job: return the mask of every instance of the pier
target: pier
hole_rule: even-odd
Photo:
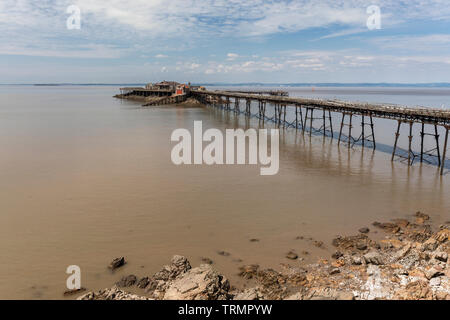
[[[285,97],[289,96],[289,93],[287,91],[279,90],[273,90],[259,91],[255,90],[241,91],[236,91],[232,90],[234,91],[225,91],[228,92],[234,93],[251,94],[265,95],[276,96],[285,96]]]
[[[446,159],[450,126],[450,110],[444,110],[428,108],[415,108],[386,104],[377,104],[354,102],[347,102],[336,100],[328,100],[288,97],[281,95],[262,95],[257,92],[191,90],[190,94],[202,103],[220,108],[250,117],[255,117],[263,121],[273,122],[280,126],[289,127],[304,131],[308,126],[310,132],[316,132],[333,137],[334,133],[331,113],[341,113],[341,118],[337,143],[346,142],[349,148],[358,143],[365,147],[369,145],[375,150],[376,146],[374,118],[390,119],[398,122],[394,134],[395,141],[390,161],[394,161],[397,157],[407,161],[408,165],[412,165],[417,156],[421,162],[425,161],[424,155],[436,158],[440,169],[440,174],[443,175]],[[398,143],[400,136],[400,129],[403,124],[409,127],[408,143],[409,147],[405,155],[398,152]],[[420,154],[415,154],[412,149],[413,131],[413,124],[419,124],[421,128],[421,147]],[[355,125],[353,116],[361,116],[361,135],[357,137],[352,136],[352,130]],[[424,140],[426,136],[432,136],[435,141],[435,148],[431,150],[424,150]],[[445,134],[444,145],[440,146],[438,126],[443,127]],[[288,120],[286,116],[288,107],[295,113],[295,119]],[[257,104],[257,113],[253,112],[252,104]],[[313,126],[318,122],[321,124],[318,128]]]

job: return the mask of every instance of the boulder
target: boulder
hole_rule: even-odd
[[[448,258],[448,254],[445,252],[437,252],[434,257],[437,260],[443,262],[447,262]]]
[[[450,236],[450,229],[442,229],[433,236],[434,239],[440,243],[443,243],[449,240]]]
[[[369,233],[370,229],[366,227],[362,227],[364,228],[361,228],[358,230],[359,232],[364,234]]]
[[[425,271],[425,275],[428,280],[433,279],[431,278],[438,277],[443,275],[445,274],[433,267],[431,267],[431,268]]]
[[[169,265],[164,266],[160,271],[156,273],[153,277],[155,280],[166,281],[172,280],[174,279],[181,274],[186,272],[191,269],[191,266],[189,262],[186,257],[178,255],[174,255],[171,261],[171,264]]]
[[[363,256],[364,260],[367,263],[365,264],[382,265],[384,264],[384,260],[380,253],[379,253],[375,251],[371,251]]]
[[[108,267],[112,270],[114,270],[124,265],[125,263],[125,259],[124,257],[120,257],[112,260],[112,261]]]
[[[145,277],[141,279],[140,279],[137,284],[137,287],[141,289],[145,289],[149,284],[150,283],[150,279],[149,277]]]
[[[291,251],[286,254],[286,258],[293,260],[294,260],[298,258],[298,256],[295,252]]]
[[[108,289],[104,289],[96,292],[89,292],[77,298],[77,300],[153,300],[144,296],[140,296],[123,291],[116,287]]]
[[[248,288],[241,292],[240,292],[234,296],[233,300],[257,300],[259,299],[258,290],[255,288]]]
[[[115,284],[119,287],[129,287],[135,284],[137,280],[137,277],[134,275],[130,275],[120,278],[122,279]]]
[[[226,299],[228,296],[228,292],[230,288],[229,281],[223,276],[216,271],[209,265],[204,264],[200,266],[189,270],[171,282],[168,286],[163,297],[164,300],[211,300]]]

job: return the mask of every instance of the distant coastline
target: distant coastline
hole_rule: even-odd
[[[197,83],[192,83],[192,85],[208,86],[213,87],[222,87],[226,86],[239,87],[253,86],[260,87],[369,87],[381,87],[404,88],[450,88],[450,83],[305,83],[260,83],[256,82],[236,83],[204,83],[201,82]],[[146,83],[43,83],[21,84],[15,84],[0,84],[3,86],[9,86],[13,85],[18,86],[144,86]]]

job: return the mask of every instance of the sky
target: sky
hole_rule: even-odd
[[[315,0],[282,0],[274,1],[252,0],[117,0],[0,0],[0,83],[142,83],[166,80],[200,83],[240,83],[249,82],[272,83],[377,83],[381,82],[408,83],[450,82],[450,6],[448,0]]]

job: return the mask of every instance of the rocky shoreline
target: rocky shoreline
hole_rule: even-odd
[[[286,256],[296,264],[281,264],[281,270],[263,269],[256,265],[247,265],[240,267],[239,275],[248,282],[248,289],[238,289],[233,287],[225,276],[219,273],[208,262],[192,269],[188,260],[183,256],[175,255],[169,264],[153,275],[139,279],[134,275],[125,276],[111,288],[84,294],[77,299],[82,300],[253,300],[257,299],[296,300],[370,300],[378,299],[409,300],[450,300],[450,222],[445,223],[436,230],[432,230],[429,216],[417,211],[413,220],[399,219],[384,223],[375,222],[371,227],[385,233],[384,239],[376,241],[370,238],[372,231],[366,227],[360,229],[358,235],[337,237],[332,241],[335,251],[330,258],[325,257],[312,264],[302,265],[297,261],[297,255],[292,251]],[[125,263],[125,259],[119,258],[112,262],[111,268],[119,268]],[[125,290],[133,286],[142,290],[142,294],[132,294]]]

